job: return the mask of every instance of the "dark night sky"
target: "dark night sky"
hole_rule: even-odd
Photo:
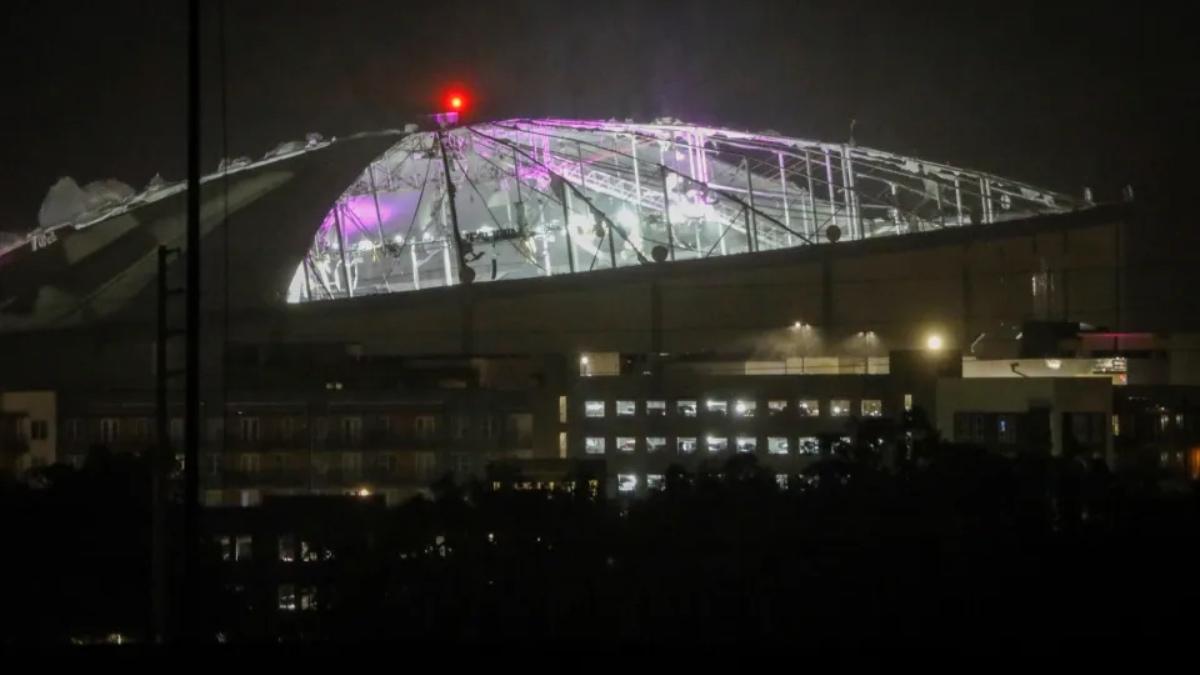
[[[1110,200],[1127,181],[1139,186],[1140,194],[1185,194],[1184,153],[1197,150],[1196,50],[1184,19],[1165,12],[1166,3],[1088,2],[923,3],[875,2],[656,2],[628,0],[581,2],[463,2],[227,0],[228,154],[258,156],[277,143],[317,130],[328,135],[402,124],[429,107],[441,83],[456,79],[469,82],[478,100],[478,117],[554,115],[648,119],[662,116],[832,140],[844,140],[849,119],[856,116],[858,143],[987,170],[1078,194],[1084,184]],[[52,2],[10,1],[0,61],[6,90],[0,229],[29,230],[48,186],[61,174],[85,181],[112,176],[140,188],[157,170],[170,180],[184,177],[185,1]],[[220,140],[219,83],[214,66],[205,83],[208,141]],[[217,63],[216,21],[210,21],[206,46],[212,67]],[[215,169],[220,146],[210,145],[204,168]]]

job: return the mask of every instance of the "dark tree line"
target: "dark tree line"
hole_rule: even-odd
[[[923,445],[919,459],[888,469],[868,450],[820,460],[784,488],[749,454],[693,474],[673,466],[662,491],[632,503],[594,499],[579,480],[577,493],[494,491],[475,484],[457,485],[449,476],[433,486],[433,499],[419,498],[386,513],[366,536],[348,538],[327,568],[319,609],[288,625],[285,635],[266,635],[244,627],[268,625],[242,620],[247,610],[222,592],[218,555],[207,548],[205,625],[229,641],[284,637],[340,641],[435,638],[485,641],[527,637],[721,641],[747,638],[834,641],[929,641],[1005,636],[1017,639],[1050,639],[1065,636],[1183,635],[1191,627],[1199,598],[1198,495],[1161,494],[1150,484],[1113,475],[1102,465],[1029,453],[1009,460],[974,447],[932,442]],[[139,459],[97,452],[80,471],[57,466],[43,472],[41,487],[6,485],[0,498],[8,523],[7,565],[13,582],[3,607],[3,641],[12,644],[63,642],[80,633],[139,632],[148,617],[148,523],[145,467]]]

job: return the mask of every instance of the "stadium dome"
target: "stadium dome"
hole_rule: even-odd
[[[289,302],[317,301],[460,284],[567,274],[644,264],[659,258],[674,261],[775,250],[818,243],[866,239],[1011,220],[1078,209],[1089,205],[1012,179],[844,143],[831,143],[660,120],[654,123],[552,119],[510,119],[407,134],[372,162],[340,197],[316,229],[311,248],[295,271],[287,295]]]

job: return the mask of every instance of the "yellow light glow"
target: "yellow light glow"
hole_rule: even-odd
[[[368,488],[362,487],[357,492],[357,496],[364,498],[371,496],[371,492]]]
[[[942,349],[944,345],[943,338],[937,334],[931,334],[926,339],[926,348],[934,351]]]

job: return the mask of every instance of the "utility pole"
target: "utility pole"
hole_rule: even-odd
[[[197,614],[196,574],[199,552],[199,517],[200,359],[200,188],[201,121],[200,116],[200,0],[188,0],[188,66],[186,249],[186,282],[185,287],[186,311],[185,400],[184,533],[183,586],[180,618],[185,639],[190,642],[199,639],[195,618]]]
[[[170,257],[180,254],[180,250],[159,246],[157,252],[157,330],[155,355],[156,405],[156,430],[157,442],[150,460],[151,482],[151,638],[157,645],[166,642],[170,633],[169,620],[169,563],[168,524],[170,475],[174,457],[169,428],[168,391],[169,380],[180,373],[169,369],[168,346],[170,338],[179,334],[169,328],[169,296],[180,293],[180,289],[169,289],[167,272]]]

